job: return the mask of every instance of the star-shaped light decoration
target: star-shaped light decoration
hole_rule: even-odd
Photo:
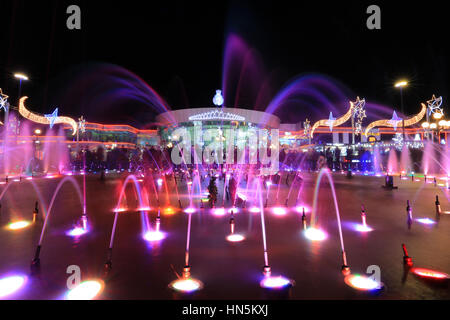
[[[358,96],[355,102],[352,102],[353,106],[353,115],[357,118],[355,134],[358,134],[362,132],[362,125],[363,119],[367,117],[366,114],[365,106],[366,102],[365,99],[360,100],[359,96]]]
[[[310,122],[307,118],[304,123],[304,133],[307,137],[310,133],[311,127],[310,125]]]
[[[441,108],[442,102],[442,97],[441,95],[438,99],[433,93],[432,99],[428,101],[427,100],[428,110],[428,115],[434,114],[435,113],[439,113],[443,114],[443,108]]]
[[[402,119],[398,117],[395,111],[394,110],[392,119],[388,121],[389,124],[393,126],[395,131],[397,131],[397,127],[399,122],[403,120]]]
[[[85,133],[86,129],[85,122],[86,124],[86,121],[82,115],[78,120],[79,120],[78,125],[78,129],[83,133]]]
[[[8,96],[4,94],[3,93],[1,87],[0,89],[0,110],[3,109],[6,113],[6,109],[9,105],[8,101],[7,101],[9,97],[10,96]]]
[[[50,124],[50,128],[53,128],[54,125],[56,120],[57,120],[58,116],[58,108],[56,108],[52,114],[45,114],[44,116],[49,120]]]
[[[329,118],[327,122],[327,124],[330,128],[330,132],[331,130],[332,132],[334,123],[336,120],[336,118],[334,118],[332,112],[330,112],[330,114]]]

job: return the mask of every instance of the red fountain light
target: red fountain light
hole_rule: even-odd
[[[450,276],[448,274],[441,272],[429,269],[423,268],[414,268],[410,270],[417,276],[428,279],[433,280],[449,280]]]

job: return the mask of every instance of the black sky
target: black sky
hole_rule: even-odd
[[[447,38],[448,16],[442,2],[380,1],[229,1],[113,1],[86,0],[76,1],[4,1],[0,3],[1,20],[0,85],[14,100],[17,95],[17,83],[12,76],[13,72],[22,71],[28,74],[32,80],[22,86],[24,94],[29,95],[33,111],[50,112],[58,104],[62,113],[74,116],[84,115],[90,121],[109,121],[142,126],[152,121],[155,113],[147,107],[128,103],[109,109],[107,105],[95,111],[88,103],[60,104],[65,100],[61,98],[75,73],[96,63],[112,63],[128,69],[144,80],[162,96],[175,109],[188,106],[210,106],[214,90],[221,87],[224,49],[226,37],[231,33],[237,34],[259,52],[268,71],[278,74],[272,88],[275,92],[296,75],[311,72],[325,74],[342,82],[360,96],[390,106],[399,104],[399,92],[391,87],[398,78],[407,78],[412,82],[405,92],[406,112],[416,112],[418,103],[427,100],[434,93],[442,95],[446,104],[448,93]],[[78,4],[82,11],[82,31],[71,31],[66,28],[66,7],[71,4]],[[380,5],[382,13],[382,29],[373,31],[366,29],[366,7],[371,4]],[[282,110],[278,113],[286,122],[302,121],[305,116],[289,110]],[[85,95],[80,101],[88,101],[91,96]]]

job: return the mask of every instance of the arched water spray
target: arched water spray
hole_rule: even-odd
[[[29,182],[32,186],[37,196],[43,210],[43,218],[45,219],[47,212],[46,202],[45,202],[41,192],[40,191],[40,190],[34,182],[30,180],[25,180],[23,181]],[[0,195],[0,203],[6,193],[9,189],[12,184],[13,183],[8,183],[5,188]]]
[[[59,193],[60,190],[65,183],[69,182],[74,186],[79,198],[80,204],[82,208],[83,204],[83,201],[81,192],[79,187],[76,181],[73,177],[66,177],[60,181],[56,188],[52,198],[49,206],[47,215],[45,217],[44,224],[41,233],[38,245],[36,251],[35,256],[32,262],[32,266],[37,266],[41,263],[39,257],[46,229],[53,207],[56,197]]]
[[[313,207],[311,215],[311,228],[315,228],[317,222],[318,214],[316,218],[317,204],[320,184],[324,174],[327,178],[331,188],[333,198],[338,226],[340,242],[342,254],[343,262],[342,271],[348,273],[350,270],[347,264],[346,254],[342,230],[340,215],[334,184],[333,180],[330,173],[328,169],[323,168],[319,173],[316,184],[314,194],[313,203]]]
[[[120,211],[121,211],[119,207],[125,194],[125,190],[129,183],[133,183],[136,192],[139,205],[138,211],[147,211],[147,207],[145,205],[143,201],[141,190],[138,180],[135,175],[129,175],[125,180],[120,191],[119,198],[115,207],[114,220],[108,250],[108,254],[107,261],[104,266],[109,270],[112,265],[112,252],[117,224],[118,218]],[[143,223],[142,230],[143,237],[148,230],[145,229],[150,228],[149,223],[145,222],[147,223]]]

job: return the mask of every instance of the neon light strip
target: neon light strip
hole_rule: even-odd
[[[351,118],[354,106],[353,102],[350,102],[350,107],[346,114],[339,118],[333,121],[333,127],[336,127],[341,125],[348,121]],[[325,126],[329,126],[329,123],[330,119],[324,119],[317,121],[313,126],[310,135],[312,139],[314,132],[318,127]]]
[[[404,120],[404,126],[406,127],[411,126],[418,123],[419,122],[423,119],[426,113],[427,107],[426,105],[422,103],[421,105],[422,107],[421,111],[416,115],[410,118],[411,119]],[[394,126],[391,119],[383,119],[385,120],[380,120],[373,122],[366,128],[365,135],[367,136],[370,130],[376,127],[382,127],[380,126],[389,127],[394,127]]]
[[[41,124],[50,125],[50,121],[47,117],[38,115],[38,114],[33,113],[26,108],[24,104],[25,100],[29,99],[27,98],[29,97],[22,97],[19,101],[19,113],[25,118],[33,122],[39,123]],[[65,123],[71,126],[73,131],[72,135],[75,135],[77,131],[77,123],[72,118],[63,116],[59,116],[54,120],[53,124]]]

